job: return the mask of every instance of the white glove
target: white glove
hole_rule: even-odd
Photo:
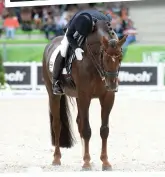
[[[83,58],[82,53],[84,52],[81,48],[77,48],[76,50],[75,48],[75,53],[77,60],[82,60]]]

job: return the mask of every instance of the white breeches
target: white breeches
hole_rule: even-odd
[[[67,50],[69,46],[68,38],[67,40],[66,34],[68,30],[66,30],[66,32],[61,42],[60,47],[61,56],[65,58],[67,53]]]

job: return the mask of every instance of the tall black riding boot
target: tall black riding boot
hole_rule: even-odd
[[[56,59],[53,70],[53,85],[52,90],[53,88],[53,94],[60,95],[64,94],[63,93],[63,91],[60,85],[60,80],[59,80],[61,73],[63,69],[63,65],[65,60],[61,55],[60,51]]]

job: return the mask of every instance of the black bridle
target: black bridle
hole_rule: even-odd
[[[113,57],[106,52],[103,48],[102,46],[100,50],[99,63],[96,59],[95,61],[95,57],[92,51],[91,50],[90,46],[86,40],[87,49],[91,55],[92,62],[93,62],[102,80],[105,80],[105,78],[116,78],[118,77],[121,63],[120,64],[118,70],[115,72],[111,71],[107,71],[104,69],[103,62],[103,57],[104,53],[110,57],[111,59],[114,58],[114,60],[118,58],[119,57],[121,57],[121,54],[117,55],[118,56]]]
[[[105,70],[103,64],[103,58],[104,52],[109,58],[113,59],[112,58],[115,60],[119,57],[121,57],[121,54],[117,55],[118,56],[113,57],[107,53],[107,52],[102,49],[104,48],[101,48],[100,53],[100,60],[102,69],[104,73],[104,77],[106,77],[117,78],[119,73],[121,63],[120,62],[119,67],[117,71],[116,72],[108,71]]]

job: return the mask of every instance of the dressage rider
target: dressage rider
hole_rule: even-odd
[[[97,20],[104,20],[110,22],[111,22],[112,19],[110,15],[108,14],[105,15],[97,10],[89,9],[90,10],[86,10],[80,11],[74,15],[70,21],[69,22],[67,26],[66,32],[62,41],[61,42],[60,51],[56,59],[53,70],[53,85],[52,90],[53,88],[53,94],[61,95],[63,92],[61,88],[59,78],[64,66],[64,63],[67,52],[68,46],[70,45],[75,53],[77,60],[82,60],[83,56],[82,53],[84,52],[80,46],[79,48],[79,46],[76,39],[74,38],[74,34],[76,33],[81,36],[85,39],[90,33],[94,31],[94,26]]]

